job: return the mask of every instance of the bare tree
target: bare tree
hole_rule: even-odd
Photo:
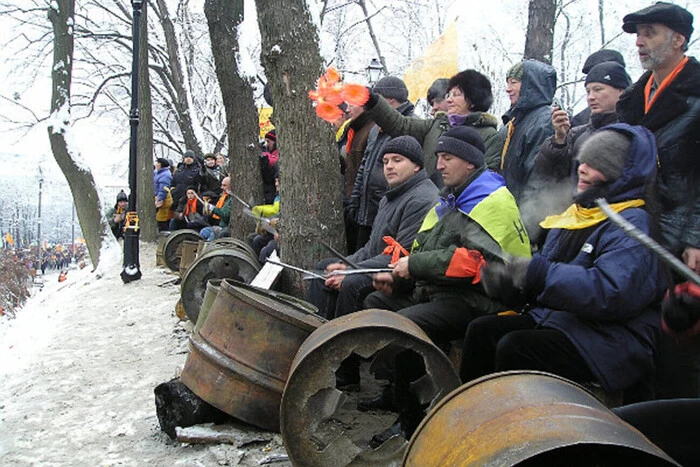
[[[525,47],[524,58],[529,59],[535,59],[548,64],[552,64],[554,28],[554,24],[556,11],[556,0],[530,0],[528,14],[528,22]]]
[[[74,197],[77,214],[93,266],[97,268],[100,258],[100,251],[104,240],[109,231],[109,227],[101,213],[101,205],[92,174],[88,168],[75,161],[79,157],[74,146],[69,146],[70,136],[70,103],[74,42],[73,34],[74,16],[74,0],[54,0],[48,11],[54,34],[53,46],[51,116],[48,131],[53,154],[68,182]]]
[[[321,244],[322,239],[339,246],[343,240],[342,207],[338,158],[330,126],[316,117],[308,94],[323,71],[323,62],[319,53],[318,33],[312,21],[306,0],[266,0],[257,2],[258,20],[262,38],[262,61],[270,84],[275,110],[280,156],[282,218],[280,222],[281,232],[281,252],[286,261],[306,267],[314,265],[325,253]],[[300,292],[300,280],[289,291]]]
[[[216,71],[225,109],[229,143],[231,186],[233,192],[244,200],[262,199],[262,186],[260,182],[259,160],[260,150],[258,146],[258,119],[250,79],[243,76],[236,59],[240,52],[238,41],[237,29],[243,20],[244,0],[205,0],[205,13],[208,22],[213,54],[216,66]],[[233,237],[244,238],[249,233],[251,225],[236,202],[232,200],[231,233]]]

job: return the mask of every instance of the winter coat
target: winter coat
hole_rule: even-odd
[[[203,165],[200,172],[201,184],[201,192],[210,191],[214,193],[218,198],[222,192],[221,185],[221,181],[225,177],[218,166],[211,168]]]
[[[387,183],[383,173],[382,154],[383,147],[392,137],[378,126],[373,126],[370,131],[366,149],[355,180],[355,185],[349,200],[347,210],[350,216],[361,226],[372,226],[378,210],[379,204],[387,189]],[[400,105],[397,109],[400,114],[409,117],[413,115],[414,105],[407,101]]]
[[[535,157],[545,139],[554,133],[551,121],[551,110],[550,105],[554,96],[556,85],[556,71],[549,65],[533,60],[525,60],[519,98],[517,102],[503,117],[504,124],[499,133],[500,145],[502,149],[499,172],[505,179],[508,188],[515,198],[519,207],[525,196],[533,173]]]
[[[164,168],[154,170],[154,191],[157,201],[163,201],[166,199],[167,195],[166,187],[170,187],[172,180],[172,174],[170,171],[169,167],[162,167]]]
[[[187,224],[187,228],[199,230],[203,227],[208,225],[207,220],[203,213],[203,204],[197,199],[194,200],[194,210],[188,209],[188,200],[187,196],[183,196],[180,200],[176,209],[176,213],[185,215],[181,221],[183,221]]]
[[[679,257],[687,246],[700,248],[700,164],[698,161],[700,154],[700,64],[696,59],[691,57],[684,67],[666,89],[660,94],[648,113],[644,114],[644,88],[652,72],[648,72],[622,94],[617,105],[617,111],[621,122],[641,125],[647,128],[655,135],[658,152],[659,171],[657,175],[656,194],[660,207],[658,223],[662,244]]]
[[[276,196],[275,178],[279,175],[278,166],[279,154],[278,149],[275,149],[271,152],[264,151],[260,157],[260,168],[263,185],[264,199],[265,203],[271,204]]]
[[[230,222],[231,208],[231,204],[232,196],[226,196],[223,203],[221,207],[214,206],[211,211],[211,213],[217,216],[219,221],[219,226],[223,228],[227,228]]]
[[[652,371],[656,344],[660,326],[659,302],[664,292],[664,283],[658,259],[649,249],[627,235],[608,219],[583,230],[552,229],[548,234],[542,252],[535,256],[528,267],[525,290],[528,295],[535,297],[530,313],[540,327],[557,329],[567,336],[606,391],[615,391],[627,388]],[[654,137],[642,128],[616,124],[634,138],[627,161],[620,178],[604,190],[609,204],[643,198],[645,181],[654,175],[656,167]],[[649,236],[651,229],[651,217],[642,207],[628,207],[619,214]],[[577,243],[569,241],[577,232],[585,234]]]
[[[463,185],[454,190],[443,189],[440,204],[428,213],[416,237],[408,263],[410,275],[417,281],[413,297],[420,302],[449,297],[461,297],[475,310],[485,313],[503,311],[505,307],[487,296],[480,283],[473,283],[475,276],[462,273],[459,266],[469,254],[466,250],[478,250],[488,260],[501,261],[504,252],[516,256],[530,256],[529,239],[522,224],[517,207],[501,176],[483,167],[474,172]]]
[[[380,96],[377,103],[372,109],[366,111],[370,118],[384,131],[394,137],[404,135],[414,136],[423,147],[425,167],[428,177],[439,187],[443,186],[441,174],[436,169],[437,158],[435,152],[437,139],[451,127],[446,113],[441,112],[433,119],[423,119],[407,118],[392,108],[384,98]],[[496,117],[484,112],[474,112],[468,116],[464,124],[472,127],[478,132],[486,147],[485,164],[494,171],[498,168],[500,160],[500,148],[497,131],[498,121]]]
[[[357,263],[363,268],[378,267],[386,267],[391,261],[391,256],[382,254],[387,245],[383,238],[388,235],[401,244],[406,250],[410,249],[420,226],[427,213],[435,206],[439,199],[438,190],[428,178],[423,169],[405,182],[388,190],[382,198],[369,240],[365,245],[349,257],[351,261]]]
[[[200,165],[194,163],[188,166],[181,162],[177,167],[172,177],[171,186],[173,189],[171,193],[173,197],[174,203],[179,204],[182,198],[186,196],[187,188],[193,186],[198,193],[199,191],[201,179],[200,174]]]
[[[367,146],[370,130],[376,125],[365,112],[356,119],[350,122],[347,132],[347,139],[345,163],[344,184],[344,197],[347,201],[351,195],[355,185],[355,181]]]

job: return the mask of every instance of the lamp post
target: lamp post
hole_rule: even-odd
[[[130,123],[131,128],[130,137],[129,168],[129,186],[130,192],[125,223],[123,269],[121,275],[123,282],[127,283],[141,278],[139,259],[139,222],[136,210],[137,204],[137,131],[139,122],[138,101],[138,79],[140,23],[142,0],[132,0],[133,14],[132,30],[133,42]]]
[[[370,63],[365,69],[367,76],[368,81],[370,85],[374,85],[381,77],[384,71],[384,68],[377,58],[373,58]]]
[[[42,223],[41,214],[42,195],[43,175],[41,167],[39,169],[39,183],[38,206],[38,210],[37,215],[38,219],[37,224],[37,250],[38,262],[40,268],[41,266],[42,260],[42,256],[41,227],[41,221]]]

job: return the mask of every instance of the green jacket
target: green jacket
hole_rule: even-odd
[[[462,296],[468,304],[485,313],[501,311],[506,308],[486,295],[480,282],[474,285],[474,275],[462,273],[459,264],[467,249],[481,252],[486,261],[501,261],[505,253],[516,256],[530,257],[530,245],[528,236],[523,226],[515,200],[507,189],[501,176],[483,168],[477,171],[461,186],[452,191],[444,189],[441,202],[427,215],[417,236],[409,260],[409,273],[417,281],[413,296],[420,302],[447,297]]]
[[[377,103],[373,108],[366,111],[370,118],[385,132],[394,137],[408,135],[415,137],[423,147],[425,163],[425,169],[430,179],[439,187],[443,186],[442,177],[436,169],[437,158],[435,152],[437,139],[451,127],[446,113],[439,112],[434,119],[421,119],[405,117],[391,107],[383,97],[379,96]],[[488,168],[495,171],[499,168],[501,147],[499,145],[497,128],[499,120],[495,116],[482,112],[474,112],[468,116],[464,124],[473,127],[478,133],[484,142],[486,148],[485,163]]]

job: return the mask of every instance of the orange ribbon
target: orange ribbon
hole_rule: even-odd
[[[397,241],[393,237],[389,236],[384,236],[383,240],[388,246],[383,250],[382,254],[391,255],[391,264],[396,263],[403,253],[404,256],[409,256],[409,252]]]

